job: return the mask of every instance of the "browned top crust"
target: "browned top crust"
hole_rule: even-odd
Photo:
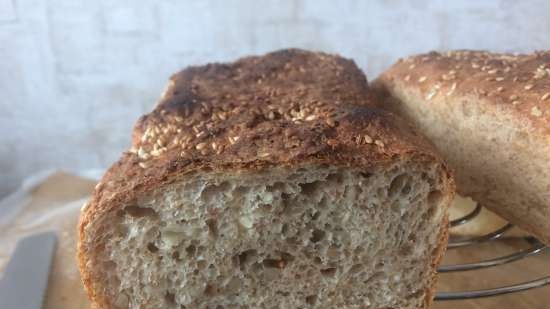
[[[247,57],[230,64],[213,64],[188,68],[173,76],[167,89],[155,109],[140,119],[134,129],[132,148],[111,167],[97,186],[87,206],[83,209],[80,225],[79,260],[83,280],[93,301],[102,304],[101,291],[94,291],[92,275],[86,264],[89,258],[82,246],[94,235],[86,235],[86,227],[104,216],[162,185],[198,171],[229,171],[236,172],[272,166],[293,166],[312,163],[364,167],[411,159],[442,163],[429,143],[398,118],[386,112],[371,107],[366,78],[352,61],[336,56],[299,50],[282,50],[259,57]]]
[[[499,54],[480,51],[459,50],[442,53],[436,52],[414,56],[400,60],[381,76],[381,80],[398,80],[406,85],[417,87],[425,97],[427,103],[438,97],[455,97],[461,95],[473,95],[483,99],[490,105],[497,109],[514,116],[520,123],[528,126],[535,132],[545,135],[550,134],[550,52],[538,52],[526,55]]]
[[[279,51],[258,57],[247,57],[230,64],[212,64],[188,68],[171,77],[169,85],[155,109],[138,120],[134,130],[132,148],[110,168],[98,185],[82,217],[82,226],[107,207],[134,199],[142,192],[150,190],[181,175],[198,170],[253,169],[267,166],[314,162],[342,165],[368,166],[391,160],[396,156],[417,155],[439,159],[428,142],[395,116],[371,107],[366,78],[352,61],[336,56],[293,49]]]

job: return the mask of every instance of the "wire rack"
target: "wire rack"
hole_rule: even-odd
[[[463,271],[470,271],[493,267],[510,263],[538,254],[549,248],[533,237],[524,237],[524,239],[530,246],[529,248],[520,250],[511,254],[467,264],[441,265],[438,269],[439,274],[444,273]],[[540,287],[550,284],[550,275],[530,281],[523,282],[507,286],[502,286],[489,289],[472,290],[468,291],[438,292],[434,300],[438,301],[459,300],[488,297],[518,292]],[[511,229],[513,225],[509,223],[493,232],[484,235],[470,238],[452,239],[448,245],[448,249],[453,249],[468,246],[474,246],[485,242],[498,240],[504,236],[507,231]],[[450,224],[451,228],[468,223],[481,213],[482,206],[477,205],[475,209],[463,217],[453,220]]]

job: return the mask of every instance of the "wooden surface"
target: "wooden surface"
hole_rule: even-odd
[[[52,176],[31,192],[31,199],[22,202],[21,211],[11,225],[0,226],[0,273],[15,247],[16,240],[25,235],[45,230],[58,230],[59,241],[44,309],[60,309],[89,308],[89,304],[80,282],[76,266],[75,251],[75,239],[77,219],[80,208],[95,184],[91,181],[65,174],[59,173]],[[457,273],[441,274],[437,290],[444,291],[468,290],[495,287],[499,285],[506,285],[550,275],[550,251],[515,263],[486,270]],[[434,307],[440,309],[539,309],[550,308],[550,286],[521,293],[477,300],[437,302]],[[475,261],[513,252],[528,245],[524,241],[517,239],[508,239],[475,247],[448,250],[443,264],[450,264]]]

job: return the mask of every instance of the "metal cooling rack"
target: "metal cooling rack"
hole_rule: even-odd
[[[533,237],[525,237],[524,240],[530,244],[531,248],[523,249],[512,254],[502,256],[477,262],[464,264],[443,265],[438,268],[438,273],[444,273],[462,271],[469,271],[493,267],[517,261],[538,254],[544,250],[549,248]],[[436,301],[459,300],[488,297],[519,292],[548,285],[550,285],[550,276],[534,280],[511,285],[498,287],[489,289],[484,289],[467,291],[437,292],[435,299]],[[509,230],[514,226],[508,223],[501,228],[488,234],[476,237],[456,240],[451,240],[448,245],[448,249],[451,249],[468,246],[474,246],[478,244],[499,239]],[[478,204],[473,211],[461,218],[451,221],[450,226],[454,227],[468,223],[478,215],[483,207]]]

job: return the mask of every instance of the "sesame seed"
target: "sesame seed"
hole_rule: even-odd
[[[266,152],[262,152],[264,153],[259,153],[258,156],[262,158],[266,157],[270,155],[270,153]]]
[[[513,102],[512,100],[512,105],[519,105],[521,102],[518,100],[514,100]]]
[[[335,119],[330,118],[326,119],[326,121],[327,125],[331,127],[335,127],[336,124],[334,120]]]
[[[449,96],[455,91],[457,84],[458,83],[454,82],[447,93],[446,92],[446,96]]]
[[[305,120],[306,121],[312,121],[316,119],[318,117],[315,115],[310,115],[306,117]]]
[[[528,84],[524,86],[525,91],[526,90],[529,90],[533,88],[535,86],[532,84]]]
[[[404,79],[405,81],[409,81],[410,79],[410,75],[406,75]]]
[[[217,145],[216,142],[212,142],[211,145],[212,149],[215,150],[217,149]]]
[[[519,99],[518,98],[518,96],[516,95],[512,95],[508,98],[512,101]]]
[[[207,144],[208,143],[203,142],[198,144],[194,147],[198,150],[201,150],[205,148]]]
[[[497,92],[501,92],[505,89],[501,86],[497,88]]]
[[[493,69],[486,72],[489,74],[495,74],[499,71],[497,69]]]
[[[480,67],[480,65],[476,63],[472,62],[471,64],[472,68],[476,69]]]
[[[376,140],[375,142],[374,140],[374,144],[375,144],[380,147],[384,147],[384,143],[380,140]]]
[[[146,168],[149,166],[144,162],[140,162],[139,165],[140,167],[145,169]]]
[[[271,111],[268,113],[268,117],[267,117],[268,119],[273,120],[275,119],[275,115],[273,111]]]
[[[410,65],[409,64],[409,68],[408,66],[409,70],[410,70],[414,69],[416,65],[414,63]]]
[[[364,135],[364,139],[365,143],[370,144],[374,143],[373,142],[372,136],[371,138],[369,135]]]
[[[504,79],[504,77],[496,77],[495,80],[498,81],[503,81]]]
[[[531,110],[531,114],[536,117],[538,117],[542,116],[542,111],[536,106],[534,106]]]
[[[421,83],[427,80],[427,77],[425,76],[423,76],[419,78],[418,81],[420,83]]]
[[[549,98],[550,96],[550,92],[546,93],[539,99],[542,101],[543,101]]]
[[[435,88],[431,88],[433,89],[431,90],[430,91],[426,96],[426,99],[429,100],[431,100],[438,92],[439,91]]]

